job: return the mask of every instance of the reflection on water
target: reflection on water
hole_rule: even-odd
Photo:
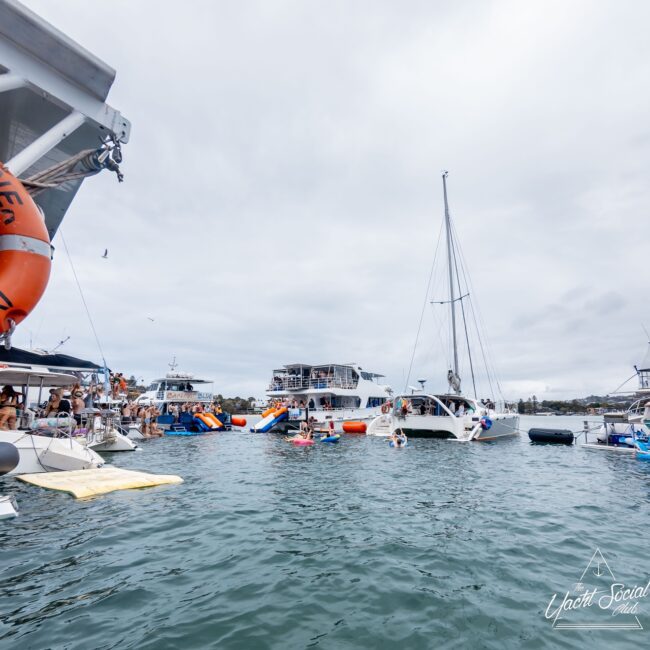
[[[2,487],[17,496],[22,516],[0,525],[0,648],[318,648],[428,648],[435,647],[528,648],[600,646],[604,633],[555,631],[543,615],[551,595],[572,585],[597,546],[604,549],[618,579],[641,583],[648,580],[647,571],[630,560],[644,546],[650,495],[650,466],[629,457],[560,446],[531,446],[526,437],[495,443],[460,444],[441,440],[413,440],[406,450],[389,449],[385,440],[346,435],[340,444],[297,448],[272,435],[232,432],[188,439],[165,439],[145,442],[143,453],[115,455],[110,460],[121,466],[184,475],[184,485],[123,492],[78,502],[63,494],[52,493],[5,479]],[[644,631],[608,635],[617,648],[637,647],[647,639]],[[581,429],[580,419],[569,419],[570,429]]]

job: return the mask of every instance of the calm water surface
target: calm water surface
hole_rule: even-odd
[[[649,647],[649,631],[559,631],[543,615],[552,593],[570,590],[598,546],[620,581],[646,584],[650,568],[637,560],[646,554],[650,508],[650,466],[629,457],[568,447],[530,445],[526,436],[496,443],[461,443],[415,440],[404,450],[390,450],[385,440],[348,436],[338,445],[297,448],[272,435],[233,432],[192,438],[167,438],[143,443],[143,452],[108,456],[116,466],[183,475],[184,485],[116,493],[85,501],[0,478],[1,491],[16,494],[22,516],[0,523],[0,648],[152,648],[518,648]],[[581,427],[581,419],[527,419],[521,424]],[[650,598],[639,620],[650,629]]]

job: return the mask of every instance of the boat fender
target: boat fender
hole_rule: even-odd
[[[536,428],[531,428],[528,433],[530,440],[535,443],[545,443],[570,445],[574,443],[574,434],[570,430],[562,429]]]
[[[480,419],[480,425],[483,430],[488,430],[492,427],[493,421],[488,417],[485,416]]]
[[[24,320],[37,304],[45,291],[49,279],[51,266],[51,248],[49,236],[42,214],[21,182],[0,164],[0,334],[6,335],[6,343],[17,324]]]
[[[18,449],[13,444],[6,442],[0,442],[0,476],[11,472],[18,464],[20,460],[20,455]]]
[[[240,427],[244,427],[248,424],[246,418],[237,416],[233,416],[232,418],[231,416],[231,423],[235,426]]]
[[[343,423],[342,427],[344,432],[349,433],[366,433],[367,426],[365,422],[353,421],[348,421]]]

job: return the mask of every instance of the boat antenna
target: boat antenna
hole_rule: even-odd
[[[176,362],[176,358],[174,354],[171,364],[170,362],[168,365],[172,371],[170,372],[174,372],[178,364]]]
[[[460,393],[460,380],[458,364],[458,353],[456,323],[455,296],[455,285],[453,275],[453,265],[452,261],[453,251],[453,247],[450,216],[449,211],[447,194],[446,181],[448,174],[448,170],[443,170],[442,177],[443,185],[447,246],[450,300],[451,325],[453,350],[453,369],[448,372],[448,379],[450,386],[458,396]]]

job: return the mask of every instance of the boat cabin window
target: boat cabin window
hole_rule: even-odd
[[[367,403],[366,407],[370,408],[374,407],[378,407],[385,403],[386,399],[385,397],[369,397]]]

